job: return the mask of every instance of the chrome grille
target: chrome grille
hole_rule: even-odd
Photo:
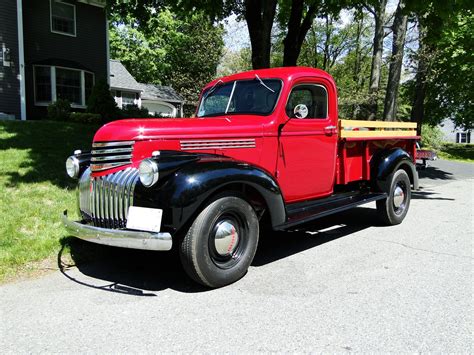
[[[130,164],[132,156],[134,141],[113,141],[109,142],[94,142],[92,146],[91,171],[101,171],[105,170]]]
[[[91,220],[95,226],[107,228],[125,228],[128,215],[128,210],[129,206],[133,205],[133,195],[136,184],[138,180],[138,169],[130,167],[115,173],[97,177],[90,177],[91,172],[88,168],[82,176],[79,183],[79,206],[82,213],[86,215],[86,218]]]

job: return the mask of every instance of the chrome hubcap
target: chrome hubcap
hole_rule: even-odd
[[[217,252],[220,256],[228,256],[232,254],[235,250],[238,244],[239,240],[239,236],[237,231],[234,225],[228,220],[224,220],[217,225],[217,229],[214,238],[215,248]]]
[[[397,209],[401,207],[405,199],[405,195],[404,191],[401,186],[396,186],[395,191],[394,189],[393,203],[395,207]]]

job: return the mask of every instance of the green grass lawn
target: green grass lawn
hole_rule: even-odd
[[[97,126],[93,126],[60,122],[34,121],[0,121],[0,283],[26,271],[35,269],[36,264],[46,259],[54,260],[61,247],[61,242],[66,236],[59,218],[64,209],[68,209],[74,217],[77,213],[75,188],[77,183],[66,175],[64,166],[65,160],[75,149],[89,150]]]
[[[444,143],[439,153],[439,157],[445,159],[460,161],[469,162],[474,162],[474,144],[464,144]]]

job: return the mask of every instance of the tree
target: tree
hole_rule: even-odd
[[[427,122],[434,124],[438,123],[445,119],[452,119],[456,125],[469,129],[473,129],[474,117],[474,55],[472,49],[474,45],[474,30],[472,26],[474,19],[474,13],[468,10],[461,10],[453,15],[442,31],[436,44],[432,61],[430,63],[429,79],[427,80],[425,109]]]
[[[251,50],[248,46],[237,51],[224,50],[224,54],[218,67],[217,72],[217,77],[226,76],[237,73],[250,70],[252,69],[251,56]]]
[[[385,36],[384,28],[386,17],[386,10],[387,0],[374,0],[372,7],[368,4],[364,7],[374,16],[375,26],[373,44],[373,52],[371,70],[369,85],[369,120],[373,120],[376,118],[378,103],[377,103],[381,77],[383,49],[383,40]]]
[[[215,77],[218,64],[221,58],[223,49],[223,26],[213,24],[206,15],[201,12],[195,12],[185,18],[178,17],[168,9],[162,7],[160,10],[140,20],[134,17],[133,12],[123,18],[116,14],[112,17],[110,32],[112,57],[120,59],[130,72],[139,82],[170,85],[182,95],[187,101],[196,102],[201,87]]]
[[[303,43],[308,32],[312,25],[318,9],[318,3],[315,1],[292,0],[286,27],[286,35],[283,41],[284,49],[283,62],[283,66],[296,66],[298,58],[300,54]],[[282,2],[280,6],[283,8],[280,12],[284,12],[284,5],[290,5],[290,2]]]
[[[384,105],[383,119],[386,121],[394,121],[397,113],[397,100],[400,81],[403,61],[406,32],[407,30],[408,16],[404,11],[405,5],[404,0],[400,0],[397,7],[392,27],[393,40],[392,41],[392,52],[390,62],[389,74]]]
[[[244,0],[244,10],[243,14],[247,23],[252,51],[252,63],[253,69],[270,68],[271,38],[271,32],[276,12],[277,0]]]

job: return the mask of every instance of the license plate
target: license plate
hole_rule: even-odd
[[[134,206],[130,206],[128,212],[127,225],[125,226],[129,229],[132,229],[153,232],[159,232],[161,227],[162,214],[162,210],[160,209],[147,208]]]

